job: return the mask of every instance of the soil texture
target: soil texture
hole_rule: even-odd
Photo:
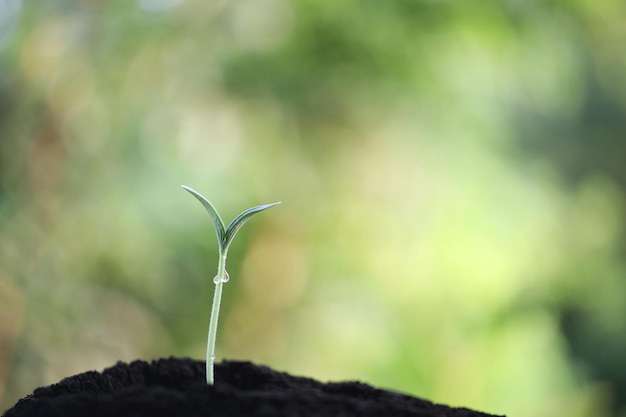
[[[120,362],[102,372],[91,371],[63,379],[59,383],[37,389],[6,412],[3,417],[111,417],[115,416],[154,417],[331,417],[488,417],[492,415],[466,409],[434,404],[419,398],[354,382],[323,383],[309,378],[294,376],[248,362],[224,361],[215,365],[215,386],[205,384],[205,362],[190,359],[168,358],[151,362],[137,361],[128,364]]]

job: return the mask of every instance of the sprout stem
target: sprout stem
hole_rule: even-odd
[[[253,207],[241,212],[226,228],[222,219],[212,203],[199,193],[191,188],[183,185],[182,187],[194,196],[204,207],[208,212],[212,218],[216,233],[219,247],[219,253],[218,272],[214,279],[216,285],[213,302],[209,326],[208,335],[206,365],[206,379],[208,385],[214,385],[214,372],[215,350],[218,320],[223,284],[228,281],[228,274],[225,268],[228,249],[236,233],[250,218],[256,214],[280,203],[279,202]]]
[[[221,300],[222,290],[224,283],[224,278],[227,270],[225,269],[227,254],[220,251],[218,266],[218,271],[217,275],[218,279],[215,288],[212,308],[209,326],[207,347],[206,364],[206,374],[207,384],[212,385],[214,384],[214,372],[215,350],[217,331],[218,319]]]

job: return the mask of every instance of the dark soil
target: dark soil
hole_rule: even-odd
[[[374,388],[358,382],[323,383],[307,378],[293,376],[247,362],[225,361],[215,366],[215,386],[206,385],[204,362],[188,359],[169,358],[151,362],[137,361],[127,364],[121,362],[101,373],[93,371],[72,376],[52,385],[37,389],[6,412],[3,417],[82,417],[86,416],[99,417],[125,416],[142,417],[178,416],[183,417],[314,417],[405,417],[489,417],[490,415],[466,409],[437,405],[425,400],[391,391]]]

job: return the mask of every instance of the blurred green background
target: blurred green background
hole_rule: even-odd
[[[218,338],[217,357],[251,360],[293,373],[328,380],[358,379],[449,404],[514,416],[626,416],[626,267],[625,263],[626,119],[626,3],[620,0],[401,0],[393,1],[281,0],[238,0],[38,1],[0,0],[0,411],[39,386],[73,374],[126,361],[174,355],[203,359],[218,250],[209,215],[179,185],[189,184],[213,201],[227,221],[249,206],[281,200],[283,204],[255,218],[242,229],[231,249]]]

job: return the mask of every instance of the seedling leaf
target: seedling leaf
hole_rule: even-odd
[[[253,216],[258,213],[276,205],[282,202],[276,202],[274,203],[257,206],[246,210],[240,214],[230,223],[225,232],[224,246],[224,250],[227,250],[235,235],[244,224]]]
[[[183,188],[194,196],[205,208],[210,215],[213,221],[215,228],[220,249],[220,252],[224,252],[224,249],[226,249],[223,244],[225,239],[226,233],[224,223],[216,209],[208,199],[207,199],[201,194],[192,188],[184,185],[182,185],[182,189]]]

